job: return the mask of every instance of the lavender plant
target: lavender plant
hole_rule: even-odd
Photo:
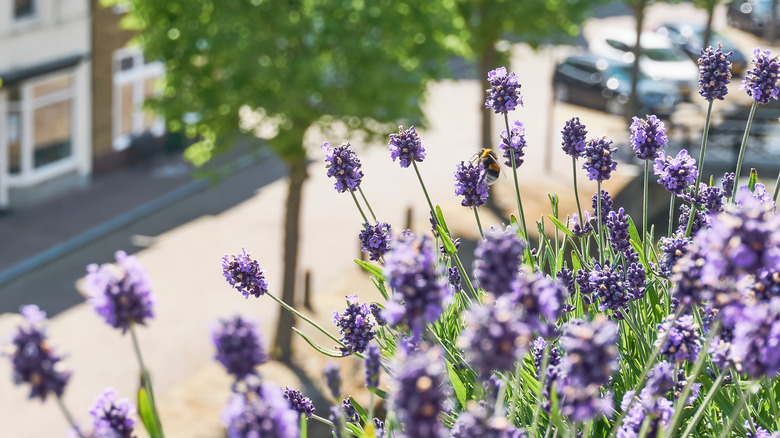
[[[739,171],[724,176],[720,188],[700,181],[713,102],[726,98],[731,65],[720,48],[703,50],[699,61],[701,95],[709,104],[698,163],[684,149],[676,157],[666,156],[664,125],[652,114],[631,123],[631,144],[647,170],[652,159],[659,184],[671,193],[670,220],[677,196],[683,201],[680,225],[655,243],[644,219],[641,235],[627,209],[600,187],[618,169],[612,142],[605,137],[586,139],[587,131],[577,117],[568,120],[562,132],[564,152],[572,158],[577,211],[569,219],[572,230],[558,216],[557,197],[550,196],[552,213],[538,222],[538,244],[529,241],[517,176],[526,145],[523,122],[509,123],[509,113],[522,106],[517,76],[502,67],[490,72],[485,106],[505,118],[506,129],[498,140],[513,175],[519,220],[512,215],[510,224],[495,224],[483,236],[481,226],[471,272],[460,262],[460,240],[453,238],[441,209],[431,200],[418,165],[426,158],[421,136],[413,127],[389,135],[390,157],[404,168],[413,167],[431,212],[432,230],[415,233],[378,221],[359,185],[364,178],[359,159],[348,143],[334,148],[323,145],[328,176],[334,178],[337,193],[350,192],[362,219],[356,234],[370,261],[355,260],[373,281],[382,299],[370,303],[362,291],[347,298],[346,309],[336,310],[329,328],[275,296],[259,262],[247,251],[222,257],[222,273],[227,283],[247,298],[274,301],[308,325],[294,329],[316,352],[334,359],[324,367],[323,384],[333,405],[316,412],[310,388],[283,389],[263,379],[261,369],[269,354],[255,321],[242,315],[220,321],[211,331],[217,359],[234,379],[222,417],[228,437],[306,437],[310,420],[325,424],[335,437],[383,438],[486,437],[693,437],[776,436],[780,421],[780,224],[774,197],[760,184],[739,185]],[[152,319],[154,299],[147,274],[134,257],[118,252],[117,265],[89,266],[90,303],[109,326],[131,332],[145,382],[139,394],[139,416],[151,437],[163,436],[148,376],[133,330]],[[16,382],[31,386],[30,398],[61,397],[70,376],[46,340],[44,314],[35,307],[23,308],[27,322],[14,333],[10,354]],[[755,108],[777,95],[778,61],[767,52],[756,51],[755,68],[746,75],[745,88],[754,102],[745,132],[746,140]],[[474,211],[490,194],[482,162],[465,162],[453,157],[457,196]],[[133,407],[107,392],[93,410],[95,434],[108,427],[117,436],[129,436],[134,426]],[[368,394],[368,405],[347,394],[355,388],[341,378],[341,367],[363,361],[359,387]],[[577,172],[584,170],[598,185],[590,210],[581,209],[576,188]],[[331,348],[319,344],[306,332],[317,329],[336,345]],[[77,434],[86,438],[62,403],[63,411]]]

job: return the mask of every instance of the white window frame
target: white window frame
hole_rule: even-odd
[[[80,116],[77,112],[77,95],[76,91],[78,87],[76,69],[71,68],[40,76],[25,81],[20,84],[20,100],[18,106],[21,116],[20,172],[16,174],[8,174],[8,185],[12,187],[23,187],[30,186],[69,172],[77,168],[77,161],[76,156],[77,122]],[[55,103],[63,101],[71,98],[71,151],[68,157],[34,168],[34,134],[33,117],[35,109]],[[71,88],[36,98],[32,98],[33,87],[49,80],[66,74],[70,75],[72,80]],[[10,102],[6,102],[6,110],[0,117],[7,118],[7,110],[16,107]],[[5,152],[7,155],[7,134],[3,133],[3,140],[6,144]]]
[[[10,0],[10,19],[14,28],[24,28],[35,24],[41,21],[42,16],[41,14],[42,0],[29,0],[32,2],[33,12],[29,15],[17,18],[15,15],[15,6],[13,0]]]
[[[114,52],[113,59],[112,131],[112,146],[115,151],[120,151],[129,147],[134,137],[141,135],[146,131],[143,126],[145,114],[142,105],[145,100],[145,94],[144,84],[147,79],[161,79],[164,74],[164,65],[160,62],[154,62],[146,64],[142,52],[139,48],[122,48]],[[130,134],[121,134],[122,122],[121,88],[128,84],[132,84],[132,96],[134,109],[132,117]],[[156,116],[149,131],[155,136],[160,136],[165,133],[165,123],[163,119]],[[129,57],[133,59],[133,68],[126,71],[121,71],[121,60]]]

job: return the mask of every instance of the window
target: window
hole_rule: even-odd
[[[18,20],[31,17],[35,15],[36,11],[35,6],[35,0],[14,0],[14,18]]]
[[[133,139],[145,133],[151,133],[158,136],[164,132],[164,122],[150,111],[143,108],[144,102],[158,94],[156,83],[163,74],[163,65],[158,62],[147,62],[139,49],[121,49],[114,54],[114,71],[113,126],[114,138],[113,145],[115,150],[122,150],[129,146]]]

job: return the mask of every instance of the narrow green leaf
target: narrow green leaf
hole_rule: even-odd
[[[641,242],[640,235],[639,237],[638,231],[631,217],[627,215],[628,221],[628,227],[629,233],[631,240],[638,242]]]
[[[570,230],[558,219],[554,216],[548,213],[548,217],[558,229],[567,235],[571,237],[576,237],[576,235]]]
[[[387,396],[387,392],[378,388],[367,388],[369,391],[373,393],[380,398],[384,400],[386,400],[388,395]]]
[[[138,414],[148,433],[151,438],[157,438],[161,436],[161,433],[158,427],[158,421],[155,414],[150,396],[147,390],[143,388],[140,388],[137,395],[138,403]]]
[[[362,436],[363,432],[362,428],[355,424],[347,421],[345,425],[354,436],[358,437]]]
[[[438,222],[444,230],[447,235],[449,235],[449,231],[443,216],[441,208],[437,205],[435,208],[436,212],[436,217]]]
[[[451,255],[457,253],[457,250],[455,246],[449,236],[441,226],[437,224],[436,228],[439,235],[441,239],[447,253]]]
[[[373,283],[385,299],[386,300],[390,299],[389,298],[386,289],[384,285],[384,281],[378,280],[375,278],[371,278],[372,283]]]
[[[758,176],[757,172],[755,168],[751,168],[748,186],[750,191],[753,192],[755,191],[755,186],[758,181]]]
[[[319,352],[327,356],[337,358],[343,358],[344,356],[339,352],[332,350],[327,349],[319,345],[312,340],[306,335],[297,328],[293,327],[293,331],[303,338],[310,346]]]
[[[562,269],[564,261],[564,248],[560,248],[562,249],[556,252],[558,252],[557,256],[555,269],[555,273],[559,272]]]
[[[384,282],[386,279],[383,274],[381,268],[372,264],[358,259],[354,259],[355,262],[368,273],[375,276],[378,279]]]
[[[462,407],[465,409],[466,404],[467,400],[467,391],[465,387],[451,364],[448,364],[448,371],[449,379],[456,393],[456,395]]]
[[[368,421],[367,414],[366,410],[351,396],[350,395],[349,400],[349,401],[355,409],[358,414],[364,423]]]

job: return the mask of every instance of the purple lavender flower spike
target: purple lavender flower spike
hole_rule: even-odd
[[[699,72],[699,79],[698,83],[702,87],[699,94],[711,103],[714,99],[723,100],[728,93],[727,85],[730,83],[732,66],[731,62],[727,59],[733,56],[733,52],[728,52],[724,54],[722,50],[722,46],[719,42],[717,49],[710,47],[701,50],[701,55],[698,60]]]
[[[366,379],[366,386],[370,388],[377,388],[379,384],[380,370],[381,365],[380,356],[380,349],[372,345],[366,351],[365,365]]]
[[[583,153],[585,160],[582,168],[587,171],[589,179],[593,181],[605,181],[609,179],[612,172],[616,170],[617,164],[612,155],[617,149],[611,147],[612,141],[603,137],[599,139],[591,139],[587,144]]]
[[[329,411],[328,420],[332,422],[334,426],[332,430],[333,436],[336,438],[342,438],[342,425],[343,423],[342,418],[343,416],[342,411],[339,407],[334,405],[330,407]]]
[[[336,311],[333,312],[333,321],[342,335],[341,341],[348,347],[338,347],[343,356],[347,356],[353,353],[363,353],[367,347],[369,342],[375,337],[374,323],[371,322],[369,316],[371,312],[368,305],[364,303],[360,304],[356,295],[346,297],[348,306],[344,313],[340,314]]]
[[[391,159],[395,162],[397,158],[402,168],[407,168],[415,161],[422,162],[426,156],[425,150],[418,134],[413,126],[406,130],[403,129],[403,126],[399,126],[399,133],[390,135],[389,145],[391,153]]]
[[[727,172],[723,177],[721,181],[721,185],[724,192],[724,196],[728,198],[732,197],[735,180],[735,174],[732,172]]]
[[[350,149],[350,143],[345,143],[340,146],[331,148],[329,143],[325,142],[320,147],[325,154],[326,166],[328,170],[327,176],[336,180],[334,187],[338,193],[342,193],[348,190],[356,190],[360,185],[364,175],[361,169],[361,164],[355,152]]]
[[[601,219],[602,223],[606,223],[609,214],[613,209],[613,201],[610,194],[605,190],[601,190]],[[594,211],[594,220],[597,213],[595,212],[598,210],[596,193],[592,198],[592,207]]]
[[[479,242],[475,252],[474,272],[480,288],[499,296],[511,292],[511,284],[517,276],[521,265],[522,257],[526,244],[517,235],[513,227],[508,227],[504,230],[492,228],[485,235],[485,239]]]
[[[381,316],[392,326],[404,326],[410,329],[414,339],[418,339],[427,324],[437,320],[452,296],[452,292],[446,279],[443,267],[437,263],[437,256],[431,240],[426,236],[418,237],[411,233],[401,235],[395,242],[385,259],[384,273],[394,291]]]
[[[524,269],[512,284],[511,299],[521,307],[525,316],[524,321],[532,328],[538,331],[542,336],[551,337],[555,335],[555,324],[562,315],[568,293],[562,284],[542,272],[534,272]]]
[[[749,306],[728,305],[723,311],[724,326],[733,328],[733,337],[728,357],[738,371],[743,372],[756,379],[766,376],[776,376],[780,370],[780,318],[780,297],[774,297],[768,301]]]
[[[691,234],[696,235],[699,230],[709,228],[710,218],[706,213],[698,209],[693,210],[694,217],[691,228]],[[678,220],[678,227],[675,231],[676,234],[685,234],[691,211],[690,205],[684,204],[679,207],[680,213]]]
[[[682,149],[675,158],[662,153],[655,159],[654,172],[659,178],[657,182],[662,185],[666,190],[679,196],[691,185],[695,183],[698,172],[695,159],[689,155],[687,150]]]
[[[631,299],[636,300],[644,297],[646,286],[646,274],[643,264],[636,262],[632,262],[626,269],[626,278],[625,283],[626,291]]]
[[[93,431],[90,436],[96,438],[133,438],[133,434],[134,426],[136,422],[132,417],[136,411],[135,407],[125,398],[117,400],[117,392],[112,389],[107,389],[102,395],[97,398],[89,412],[92,417],[93,427]]]
[[[255,368],[268,361],[263,340],[259,331],[259,322],[236,315],[230,319],[220,320],[218,324],[214,324],[211,328],[212,339],[217,351],[214,358],[223,365],[228,373],[232,375],[238,380],[244,379],[248,374],[255,374]]]
[[[513,122],[510,134],[508,136],[506,130],[502,131],[501,136],[502,142],[499,146],[500,149],[504,151],[503,157],[507,160],[505,162],[506,166],[512,167],[511,155],[510,150],[514,152],[515,162],[515,167],[518,168],[523,164],[524,149],[527,145],[525,134],[526,130],[524,124],[517,120]]]
[[[567,121],[561,133],[563,138],[562,145],[562,150],[568,155],[577,158],[581,156],[584,151],[586,144],[586,137],[587,133],[586,126],[580,122],[579,117],[575,117]]]
[[[268,284],[265,278],[263,269],[259,265],[257,261],[251,258],[249,253],[246,248],[242,248],[242,253],[237,255],[226,255],[222,256],[223,275],[228,283],[243,294],[246,299],[251,295],[258,298],[268,292]]]
[[[477,403],[473,401],[469,401],[466,406],[465,410],[459,414],[456,422],[453,427],[450,438],[472,438],[476,437],[493,438],[528,438],[524,430],[518,429],[505,418],[497,416],[491,416],[484,401]]]
[[[606,225],[609,232],[607,237],[612,248],[619,253],[626,253],[631,247],[630,241],[628,216],[622,206],[617,212],[612,211],[607,215]]]
[[[449,267],[448,270],[448,280],[454,291],[457,291],[461,289],[461,277],[459,269],[456,267]]]
[[[323,374],[325,378],[326,382],[331,394],[334,399],[339,399],[341,395],[341,384],[340,367],[337,363],[333,362],[327,362],[323,369]]]
[[[746,90],[747,94],[760,104],[768,104],[770,99],[777,100],[778,92],[777,80],[780,69],[780,63],[776,56],[772,57],[770,51],[761,51],[760,48],[755,48],[753,52],[754,57],[753,62],[754,68],[748,71],[745,76],[740,88]]]
[[[290,408],[303,415],[309,420],[314,413],[315,409],[310,398],[304,396],[301,391],[287,387],[286,387],[283,393],[283,397],[288,401]]]
[[[663,323],[658,325],[658,337],[655,343],[656,347],[661,346],[661,354],[665,355],[670,361],[675,361],[681,363],[685,361],[695,362],[701,349],[701,337],[699,333],[700,327],[695,323],[692,314],[686,314],[681,316],[675,321],[673,315],[667,316]],[[661,343],[666,336],[669,332],[668,338],[665,343]]]
[[[389,224],[382,222],[372,225],[367,222],[364,225],[364,230],[361,231],[359,236],[361,243],[361,252],[368,252],[371,260],[378,261],[386,253],[390,250],[390,231],[391,227]]]
[[[665,124],[654,115],[648,115],[646,119],[641,119],[633,116],[633,122],[630,127],[631,134],[630,139],[632,146],[637,158],[641,160],[654,160],[662,149],[666,148],[668,140],[665,134]]]
[[[755,435],[752,433],[751,422],[750,420],[745,420],[743,426],[746,430],[745,434],[746,438],[775,438],[779,436],[778,432],[772,433],[756,424],[755,420],[753,420],[753,424],[755,425],[756,431]]]
[[[464,195],[460,205],[467,207],[484,205],[487,200],[489,192],[488,191],[489,186],[485,179],[485,171],[481,164],[476,165],[470,162],[461,162],[456,168],[454,173],[455,185],[455,195]]]
[[[518,105],[523,106],[522,97],[520,93],[520,85],[517,76],[513,73],[507,73],[506,67],[500,67],[489,72],[487,78],[492,88],[486,89],[487,97],[485,103],[485,107],[489,109],[492,108],[496,114],[506,114],[510,111],[514,110]]]
[[[384,438],[385,434],[385,426],[384,422],[380,420],[381,419],[375,417],[373,420],[375,430],[376,438]]]
[[[647,378],[647,382],[645,387],[653,396],[660,397],[665,397],[668,392],[674,387],[674,367],[672,363],[664,361],[656,364],[651,370]]]
[[[571,218],[569,220],[569,224],[572,226],[571,229],[574,234],[581,237],[593,231],[593,227],[591,223],[594,220],[589,211],[586,211],[582,213],[584,217],[583,220],[584,227],[581,227],[579,221],[579,217],[577,213],[573,213]]]
[[[618,431],[617,436],[621,438],[633,438],[638,437],[647,416],[651,416],[649,432],[646,436],[658,436],[661,431],[668,425],[669,421],[674,413],[673,403],[665,398],[661,397],[655,397],[643,389],[637,398],[633,390],[629,391],[625,394],[621,404],[622,410],[628,411]]]
[[[348,397],[342,400],[342,411],[347,422],[355,424],[359,424],[360,420],[360,417],[355,408],[350,401]]]
[[[62,395],[72,373],[61,370],[62,356],[55,353],[47,338],[46,331],[46,313],[39,309],[36,304],[22,306],[20,312],[25,318],[26,324],[18,327],[11,340],[11,352],[7,354],[12,364],[12,377],[15,384],[30,383],[29,399],[38,398],[43,401],[52,393],[58,397]]]
[[[297,438],[299,434],[299,413],[292,409],[284,397],[281,388],[270,383],[262,382],[258,376],[248,376],[247,388],[233,394],[229,400],[221,415],[221,419],[227,430],[227,437],[232,438],[273,437],[278,438]]]
[[[402,354],[395,369],[391,405],[392,410],[396,415],[405,432],[402,436],[410,438],[419,437],[442,438],[447,436],[448,430],[439,419],[445,405],[446,396],[442,388],[447,371],[442,361],[443,354],[438,347],[432,347],[425,350],[412,351],[409,355]]]
[[[675,234],[674,236],[666,238],[662,238],[659,243],[659,249],[661,253],[661,259],[658,266],[660,275],[668,278],[671,276],[673,267],[679,259],[689,251],[691,244],[691,238],[685,236],[681,234]]]
[[[598,308],[602,311],[612,310],[612,318],[622,320],[623,318],[621,311],[627,307],[628,302],[631,297],[626,288],[620,272],[608,265],[601,266],[597,262],[587,278],[590,284],[590,288],[599,299],[600,301]]]
[[[468,353],[468,362],[483,378],[487,378],[493,370],[506,371],[514,371],[516,361],[520,359],[528,352],[532,336],[532,327],[523,320],[527,319],[524,310],[515,306],[510,297],[504,296],[492,302],[489,298],[484,305],[471,308],[466,315],[466,327],[458,339],[458,345]]]
[[[132,323],[145,325],[146,320],[154,316],[153,309],[155,302],[155,298],[151,291],[151,282],[145,269],[134,256],[127,255],[124,251],[116,251],[115,256],[118,266],[104,264],[100,266],[93,264],[87,266],[86,284],[89,297],[87,301],[91,304],[98,315],[114,328],[121,328],[123,335]]]

